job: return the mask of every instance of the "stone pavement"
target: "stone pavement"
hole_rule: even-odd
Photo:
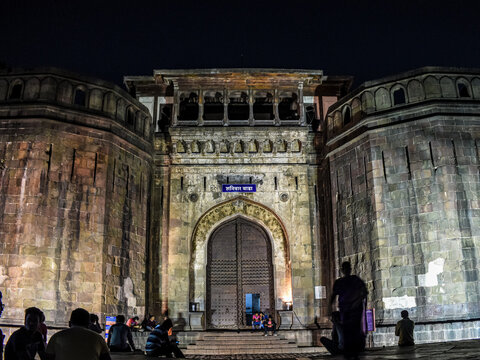
[[[360,359],[371,360],[392,360],[415,359],[434,360],[467,359],[480,359],[480,339],[473,340],[422,344],[407,348],[391,347],[377,348],[369,349],[359,357]],[[304,360],[324,360],[322,359],[340,360],[344,358],[341,356],[331,356],[322,351],[322,347],[319,353],[305,354],[243,355],[217,356],[213,355],[203,356],[187,356],[187,359],[204,360],[219,360],[224,359],[247,360],[273,359]],[[141,354],[112,354],[112,360],[130,360],[151,359]]]

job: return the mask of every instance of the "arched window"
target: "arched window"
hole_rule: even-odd
[[[79,88],[75,89],[74,102],[75,105],[86,106],[86,95],[85,91]]]
[[[197,120],[199,108],[198,107],[198,96],[194,91],[189,94],[182,93],[180,96],[179,113],[178,120]]]
[[[467,98],[471,97],[467,85],[461,82],[460,81],[457,85],[459,97],[466,98]]]
[[[249,120],[249,111],[248,94],[243,91],[238,91],[229,93],[228,114],[228,118],[231,120]]]
[[[349,106],[347,106],[344,111],[343,118],[343,124],[346,125],[351,122],[351,111]]]
[[[254,99],[253,110],[254,115],[254,119],[259,120],[270,120],[274,119],[273,106],[273,97],[272,93],[266,92],[260,92],[262,93],[257,93]]]
[[[22,83],[16,83],[12,88],[9,99],[20,99],[22,94],[23,87]]]
[[[296,93],[292,93],[290,94],[281,94],[285,96],[280,96],[280,101],[278,105],[279,118],[282,120],[299,120],[299,110],[298,97]]]
[[[133,127],[135,124],[135,114],[133,109],[131,108],[133,107],[129,107],[127,110],[126,118],[127,122],[128,125]]]
[[[394,105],[396,105],[405,104],[406,102],[405,93],[403,89],[401,87],[393,92],[393,101]]]

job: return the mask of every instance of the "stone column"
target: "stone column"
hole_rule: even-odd
[[[301,126],[304,126],[305,124],[305,115],[303,99],[303,82],[299,82],[298,85],[298,102],[299,110],[299,122]]]
[[[249,88],[248,90],[248,94],[249,112],[249,125],[252,126],[254,125],[254,120],[253,105],[254,101],[253,96],[253,92],[252,88]]]
[[[224,111],[223,124],[224,126],[228,126],[229,125],[228,112],[228,106],[229,102],[228,91],[226,88],[224,88],[223,93],[223,99]]]
[[[280,125],[280,121],[278,107],[279,104],[278,89],[274,89],[274,101],[273,105],[274,119],[275,126],[279,126]]]
[[[178,125],[179,105],[180,100],[179,96],[179,92],[178,85],[174,83],[174,101],[172,117],[172,126],[174,127]]]
[[[204,121],[203,117],[204,113],[204,104],[203,91],[201,88],[198,93],[198,113],[197,122],[199,126],[203,126],[204,125]]]

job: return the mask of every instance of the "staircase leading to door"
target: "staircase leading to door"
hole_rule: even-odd
[[[298,347],[296,343],[291,342],[280,335],[278,336],[264,336],[263,332],[246,332],[207,332],[201,333],[195,344],[189,344],[184,352],[185,355],[237,355],[260,354],[274,354],[315,353],[322,352],[324,348],[312,347]]]

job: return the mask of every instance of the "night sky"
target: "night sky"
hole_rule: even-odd
[[[393,1],[386,0],[372,1],[353,0],[349,1],[254,1],[238,0],[210,1],[109,1],[43,0],[29,1],[1,0],[0,5],[0,62],[9,66],[55,66],[94,76],[120,84],[124,75],[152,75],[153,69],[182,68],[215,68],[248,67],[322,69],[328,75],[355,75],[355,84],[423,66],[432,65],[480,68],[480,1],[453,0],[448,2],[415,0]]]

